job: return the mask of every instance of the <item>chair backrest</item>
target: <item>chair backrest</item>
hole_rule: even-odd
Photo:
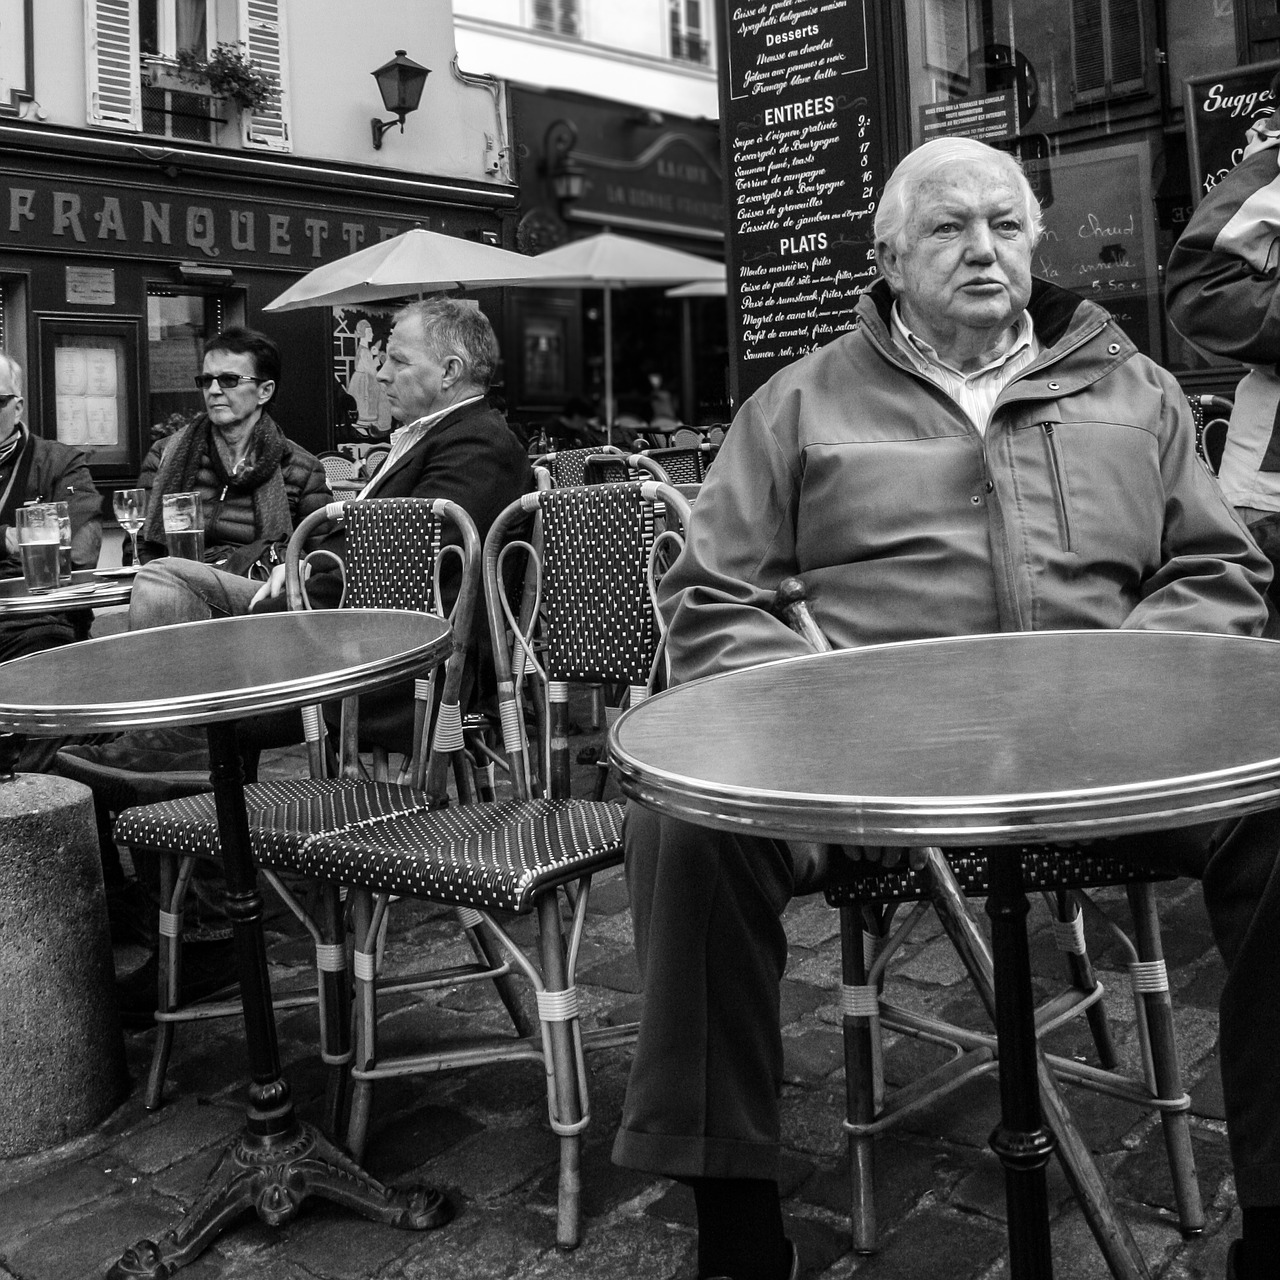
[[[358,480],[360,473],[359,463],[344,454],[333,452],[327,452],[318,455],[324,469],[327,482],[331,487],[336,483],[349,482]]]
[[[554,485],[559,488],[584,484],[584,469],[588,459],[609,455],[625,458],[626,454],[615,446],[604,445],[595,447],[549,452],[534,459],[532,465],[543,467],[549,474]]]
[[[1221,458],[1229,419],[1234,407],[1231,399],[1213,394],[1197,394],[1187,393],[1187,401],[1190,407],[1196,435],[1196,449],[1216,476]]]
[[[449,752],[462,749],[462,734],[459,702],[466,654],[480,591],[481,547],[473,521],[463,508],[447,499],[377,498],[360,501],[335,502],[303,519],[291,538],[286,553],[286,581],[290,609],[310,608],[303,568],[336,569],[343,583],[339,607],[417,610],[449,617],[452,637],[429,754],[425,749],[438,669],[434,667],[415,682],[414,737],[409,771],[412,783],[442,796]],[[358,698],[344,701],[341,756],[344,772],[355,772],[359,733]],[[326,519],[344,526],[345,544],[342,559],[323,549],[304,554],[305,543]],[[303,716],[310,752],[315,731],[321,741],[324,729]]]
[[[719,447],[702,442],[692,446],[674,446],[670,448],[646,450],[645,456],[659,464],[673,484],[699,484],[704,480]]]
[[[650,478],[666,483],[671,479],[660,464],[644,453],[617,454],[595,453],[584,460],[582,483],[589,485],[603,483],[616,483],[642,480]]]
[[[384,463],[391,452],[390,447],[381,445],[369,449],[364,454],[362,461],[362,479],[372,479]]]
[[[680,427],[671,432],[669,438],[672,447],[695,447],[702,443],[703,439],[702,433],[698,429],[687,427]]]
[[[485,542],[484,583],[499,686],[504,740],[509,758],[525,758],[522,682],[528,677],[544,690],[551,709],[543,739],[564,737],[555,731],[557,707],[565,708],[561,722],[567,731],[567,683],[625,684],[632,700],[644,696],[650,686],[659,650],[659,629],[650,598],[651,559],[666,526],[687,519],[690,508],[678,491],[656,480],[637,484],[591,485],[534,492],[511,504],[494,523]],[[505,595],[504,560],[514,554],[526,554],[534,560],[519,614]],[[567,783],[567,746],[561,771],[553,760],[546,771],[552,796]],[[537,514],[535,533],[528,542],[508,540],[532,512]],[[512,768],[513,782],[522,769]]]

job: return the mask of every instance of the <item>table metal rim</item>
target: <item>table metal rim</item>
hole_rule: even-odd
[[[1008,842],[1050,832],[1055,839],[1080,826],[1100,831],[1182,825],[1271,808],[1280,794],[1280,756],[1203,773],[1092,787],[1082,790],[964,796],[915,796],[841,795],[749,788],[727,783],[694,782],[682,774],[644,763],[618,745],[629,720],[662,699],[679,696],[681,691],[767,668],[831,660],[831,654],[813,654],[772,660],[754,667],[720,673],[656,694],[621,715],[609,734],[608,751],[625,794],[662,812],[725,829],[750,828],[766,835],[816,837],[818,832],[857,831],[885,837],[915,834],[935,843],[945,838]],[[1208,637],[1215,641],[1273,645],[1276,640],[1181,631],[1057,631],[999,633],[893,642],[834,652],[849,655],[884,650],[1000,639],[1012,642],[1054,635],[1161,637]],[[1175,810],[1180,816],[1176,822],[1161,819]]]
[[[342,610],[341,612],[402,615],[417,620],[431,617],[445,629],[437,636],[390,659],[351,666],[306,679],[292,679],[235,691],[182,696],[156,700],[95,704],[86,708],[0,701],[0,731],[36,732],[72,732],[93,727],[104,729],[215,722],[342,697],[357,690],[363,692],[391,684],[414,673],[451,642],[447,619],[414,610]],[[166,631],[180,631],[191,626],[245,621],[243,616],[198,623],[180,623],[147,631],[151,637]],[[116,640],[115,635],[81,642],[79,650]],[[301,616],[295,614],[244,615],[264,620]],[[377,669],[377,680],[369,684],[368,672]]]

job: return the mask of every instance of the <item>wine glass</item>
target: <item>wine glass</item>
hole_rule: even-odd
[[[115,515],[121,526],[129,532],[132,542],[132,561],[135,567],[138,563],[137,535],[145,521],[148,491],[142,488],[116,489],[113,499],[113,507]]]

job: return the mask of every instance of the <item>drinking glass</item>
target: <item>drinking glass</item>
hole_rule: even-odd
[[[148,491],[141,488],[115,490],[113,501],[113,509],[119,523],[130,534],[132,549],[132,561],[134,565],[138,564],[137,536],[146,519],[147,497]]]
[[[163,498],[163,519],[166,541],[170,556],[202,561],[204,557],[204,526],[201,494],[194,492],[166,493]]]
[[[59,552],[60,540],[56,508],[51,504],[32,504],[17,509],[16,524],[24,579],[29,594],[41,594],[52,590],[59,585]]]
[[[55,509],[59,535],[59,560],[61,585],[70,585],[72,580],[72,568],[71,553],[72,535],[69,511],[69,502],[59,501],[51,504]]]

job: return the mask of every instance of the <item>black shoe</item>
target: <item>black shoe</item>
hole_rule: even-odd
[[[226,941],[184,946],[182,972],[178,1004],[184,1006],[238,985],[238,976],[233,943]],[[146,1029],[154,1024],[158,998],[158,954],[152,954],[140,967],[115,984],[122,1026],[128,1029]]]

